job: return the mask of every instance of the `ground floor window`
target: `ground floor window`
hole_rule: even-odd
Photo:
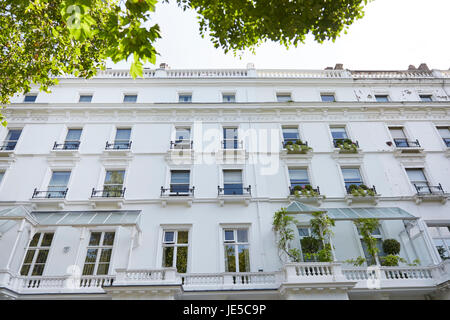
[[[115,235],[115,232],[91,232],[89,243],[87,248],[87,252],[84,266],[82,275],[107,275],[109,271],[110,264]]]
[[[224,229],[224,241],[225,263],[225,272],[250,272],[250,259],[249,250],[248,233],[248,229]]]
[[[450,259],[450,226],[442,226],[440,227],[429,227],[430,233],[433,239],[434,243],[435,246],[441,258],[441,259],[445,260]]]
[[[188,235],[189,235],[187,230],[165,230],[163,240],[163,250],[162,267],[176,267],[178,273],[187,273],[188,253]]]
[[[46,263],[51,245],[53,239],[54,233],[35,233],[28,247],[23,264],[21,270],[20,274],[23,276],[42,276]]]

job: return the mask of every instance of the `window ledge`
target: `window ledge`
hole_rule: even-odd
[[[88,199],[93,209],[97,208],[99,206],[111,206],[119,208],[119,209],[122,208],[125,201],[123,197],[92,197]]]
[[[50,207],[54,208],[55,207],[58,209],[64,209],[64,208],[67,203],[67,202],[66,198],[32,198],[29,200],[32,206],[33,210],[35,210],[41,207]]]
[[[444,193],[442,194],[416,194],[413,196],[413,200],[418,204],[422,203],[424,201],[432,201],[439,202],[442,204],[446,204],[447,201],[450,196],[450,194],[448,193]]]
[[[370,203],[374,205],[377,205],[379,201],[380,196],[381,195],[377,194],[374,196],[367,195],[365,196],[354,196],[350,194],[347,194],[344,198],[344,200],[348,203],[346,204],[350,206],[353,203]]]
[[[234,195],[225,195],[221,194],[219,195],[218,196],[218,201],[220,206],[224,206],[225,203],[242,203],[246,205],[247,207],[249,204],[251,199],[251,195],[250,194]]]
[[[181,195],[174,195],[166,194],[168,195],[164,195],[160,196],[161,203],[162,207],[166,207],[168,203],[169,204],[184,204],[191,208],[194,197],[191,195],[193,194]]]

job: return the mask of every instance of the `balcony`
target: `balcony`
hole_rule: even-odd
[[[112,205],[121,208],[124,202],[124,197],[126,188],[122,188],[122,185],[110,186],[109,187],[105,186],[103,190],[96,190],[94,187],[92,190],[90,200],[92,207],[95,208],[100,205]]]
[[[129,155],[131,150],[132,142],[132,141],[125,140],[127,141],[119,141],[117,140],[111,143],[107,142],[106,141],[105,147],[104,154],[110,156],[120,156]]]
[[[1,144],[0,145],[0,157],[13,157],[14,152],[17,142],[17,140],[6,140]]]
[[[349,206],[353,203],[371,203],[375,205],[378,204],[379,196],[374,185],[371,189],[363,184],[353,184],[345,187],[346,193],[345,200]]]
[[[170,146],[166,158],[166,160],[170,161],[174,164],[191,164],[194,158],[193,145],[193,141],[189,139],[179,139],[181,140],[170,141]]]
[[[411,140],[405,139],[401,138],[403,139],[393,139],[394,141],[394,155],[396,156],[405,157],[415,156],[413,157],[420,156],[425,156],[423,152],[424,149],[421,146],[418,140]]]
[[[414,188],[415,186],[416,194],[414,198],[417,204],[419,204],[423,201],[438,201],[442,203],[443,204],[445,204],[449,196],[449,194],[445,192],[440,183],[438,185],[434,186],[430,185],[428,183],[424,185],[421,185],[413,184]]]
[[[291,200],[295,200],[295,199],[299,200],[303,202],[313,202],[319,204],[323,203],[322,202],[322,201],[325,197],[320,194],[320,190],[318,186],[316,187],[318,188],[314,188],[310,185],[309,184],[305,185],[301,185],[289,186],[290,195],[289,198]]]
[[[170,188],[165,188],[161,185],[161,191],[160,195],[162,207],[166,207],[167,203],[182,204],[186,204],[190,207],[192,206],[192,202],[194,197],[195,185],[190,188],[189,184],[171,184]]]
[[[218,197],[220,205],[223,206],[225,202],[244,202],[248,207],[251,197],[251,185],[245,187],[241,184],[228,184],[230,185],[225,184],[223,187],[218,186]]]
[[[58,144],[55,140],[54,145],[52,150],[57,151],[72,151],[77,150],[79,149],[80,141],[65,141],[64,143]]]
[[[116,269],[115,275],[95,276],[34,276],[30,277],[16,276],[4,270],[0,271],[0,286],[8,289],[17,295],[49,294],[76,294],[89,293],[103,297],[117,299],[142,297],[164,299],[199,297],[203,294],[209,297],[226,295],[244,291],[254,298],[261,294],[262,290],[269,290],[275,299],[339,299],[358,298],[383,292],[392,295],[439,293],[439,286],[450,280],[450,261],[446,260],[437,265],[418,267],[382,267],[378,266],[364,267],[347,267],[338,262],[308,262],[283,264],[281,271],[269,272],[211,273],[177,273],[175,268],[153,269]]]
[[[246,158],[248,157],[243,145],[243,141],[235,139],[226,139],[221,141],[221,146],[219,151],[217,154],[216,159],[218,163],[244,163]]]
[[[51,206],[56,205],[59,209],[63,209],[66,203],[65,199],[69,188],[67,188],[60,190],[38,190],[35,187],[31,200],[34,210],[39,206]]]

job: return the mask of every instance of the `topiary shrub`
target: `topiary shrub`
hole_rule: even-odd
[[[400,244],[397,240],[393,239],[385,239],[382,244],[383,250],[387,255],[398,255],[400,252],[401,248]]]

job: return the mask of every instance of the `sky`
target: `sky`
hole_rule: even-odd
[[[167,63],[171,69],[246,68],[247,63],[254,63],[257,69],[323,69],[327,67],[333,67],[338,63],[344,64],[344,68],[354,70],[406,70],[411,63],[417,67],[422,63],[426,63],[430,69],[442,69],[446,70],[450,68],[450,0],[374,0],[365,7],[365,16],[350,26],[347,34],[342,34],[334,43],[330,41],[318,45],[310,35],[304,44],[288,49],[278,43],[268,42],[257,48],[255,54],[244,52],[241,57],[235,57],[232,53],[224,54],[221,49],[215,49],[209,38],[201,38],[195,12],[191,11],[183,11],[176,6],[175,1],[171,0],[171,4],[158,3],[152,20],[159,24],[162,37],[154,44],[159,54],[156,65],[146,64],[146,67],[155,68],[161,63]],[[118,68],[129,68],[129,63],[121,62],[117,64],[108,63],[107,67]]]

